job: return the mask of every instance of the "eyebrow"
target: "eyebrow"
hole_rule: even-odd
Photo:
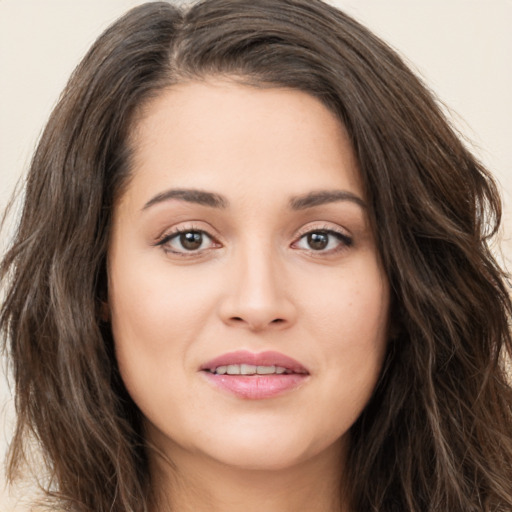
[[[154,205],[174,199],[176,199],[209,207],[222,209],[228,207],[229,201],[223,196],[219,194],[195,189],[171,189],[156,195],[147,202],[142,209],[143,211]],[[353,193],[345,190],[320,190],[297,196],[291,198],[289,202],[289,207],[293,210],[302,210],[330,203],[345,201],[349,201],[355,203],[365,210],[366,204],[360,197]]]
[[[227,199],[219,194],[195,189],[170,189],[155,196],[145,204],[142,210],[145,210],[156,204],[174,199],[185,201],[215,208],[226,208],[228,204]]]
[[[366,209],[367,207],[366,203],[360,197],[353,193],[345,190],[322,190],[318,191],[314,191],[307,194],[291,198],[289,204],[292,210],[302,210],[330,203],[345,201],[350,201],[360,206],[361,208]]]

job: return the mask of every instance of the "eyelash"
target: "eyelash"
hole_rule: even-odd
[[[172,232],[164,234],[155,244],[155,246],[161,247],[164,252],[183,257],[192,257],[200,255],[213,248],[222,246],[214,237],[204,230],[193,226],[183,228],[175,228]],[[345,250],[353,245],[353,239],[345,233],[324,226],[323,228],[309,229],[299,234],[298,238],[290,246],[295,247],[309,235],[326,235],[329,237],[335,237],[339,243],[337,247],[326,250],[321,249],[317,250],[303,248],[310,254],[318,256],[335,254]],[[204,237],[210,240],[215,246],[204,249],[188,250],[184,248],[181,250],[174,250],[169,247],[170,242],[186,234],[192,234],[190,233],[198,234],[202,236],[201,245],[204,243]],[[328,240],[328,245],[332,242]]]

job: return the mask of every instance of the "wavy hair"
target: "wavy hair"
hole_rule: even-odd
[[[106,257],[113,208],[131,175],[130,132],[147,101],[175,83],[221,75],[256,87],[290,87],[318,97],[346,127],[358,161],[379,251],[391,286],[393,330],[380,380],[367,407],[352,428],[345,486],[349,490],[353,510],[388,512],[467,512],[512,510],[512,392],[503,361],[512,351],[510,323],[512,308],[505,277],[488,247],[501,219],[500,199],[491,176],[459,140],[432,95],[395,52],[352,18],[319,0],[205,0],[183,9],[164,2],[151,2],[130,10],[98,39],[73,74],[42,135],[28,173],[22,212],[14,239],[0,266],[0,275],[6,291],[0,321],[14,376],[17,423],[8,461],[8,475],[13,481],[28,449],[27,441],[36,438],[48,471],[46,494],[67,510],[85,512],[144,512],[151,509],[151,482],[140,414],[126,391],[118,373],[109,324],[102,319],[101,308],[107,292]]]

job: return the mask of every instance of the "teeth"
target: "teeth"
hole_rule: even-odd
[[[283,367],[275,366],[258,366],[246,364],[235,364],[233,365],[219,366],[211,373],[222,375],[226,374],[231,375],[256,375],[254,374],[263,375],[276,374],[293,373],[290,371]]]
[[[241,371],[240,365],[228,365],[227,368],[227,374],[232,375],[238,375],[241,373],[240,369]]]
[[[261,375],[270,374],[276,373],[276,367],[274,366],[258,366],[257,369],[257,373]]]
[[[254,365],[243,364],[241,365],[240,366],[240,374],[245,375],[252,375],[256,373],[257,371],[257,367]]]

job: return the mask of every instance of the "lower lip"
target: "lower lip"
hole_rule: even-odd
[[[261,375],[249,375],[245,376],[239,375],[219,375],[209,372],[202,372],[210,383],[222,390],[241,398],[254,400],[272,398],[293,390],[297,388],[306,381],[308,374],[283,374]]]

